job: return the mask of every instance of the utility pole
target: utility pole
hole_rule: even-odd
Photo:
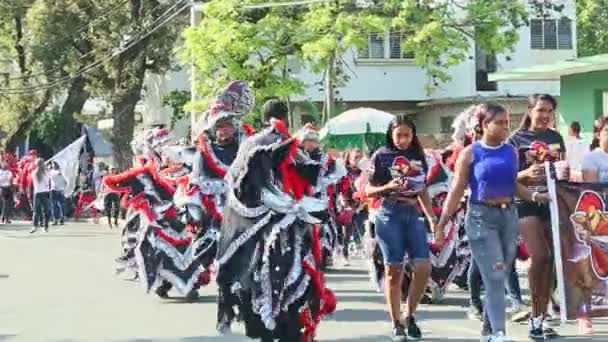
[[[199,25],[202,19],[204,8],[204,2],[197,0],[191,0],[190,19],[190,26],[195,27]],[[196,85],[196,68],[193,60],[191,63],[191,72],[190,76],[191,86],[191,102],[195,102],[199,100],[199,96],[197,92]],[[195,130],[198,119],[196,110],[194,108],[191,113],[191,139],[194,141],[196,138],[196,134]]]
[[[325,109],[323,117],[322,124],[325,124],[331,117],[334,111],[334,88],[333,84],[334,62],[334,56],[330,56],[326,70],[324,82],[325,104]]]

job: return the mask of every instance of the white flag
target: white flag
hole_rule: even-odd
[[[86,140],[86,136],[84,135],[53,156],[47,163],[56,162],[59,166],[63,175],[66,180],[65,196],[71,195],[75,189],[76,181],[78,178],[78,172],[80,164],[80,155]]]

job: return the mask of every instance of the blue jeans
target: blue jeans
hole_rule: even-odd
[[[64,218],[65,196],[63,191],[51,190],[51,208],[53,220],[56,222],[60,221],[63,222]]]
[[[34,209],[33,220],[34,226],[39,227],[43,226],[46,228],[48,228],[51,213],[50,196],[50,192],[40,192],[34,194]]]
[[[479,268],[473,259],[472,259],[468,272],[468,284],[470,295],[470,305],[478,309],[482,308],[481,293],[482,280]],[[521,291],[517,271],[516,273],[515,263],[512,264],[510,274],[505,284],[506,291],[510,298],[521,303],[522,302]]]
[[[519,232],[518,217],[515,205],[507,208],[499,208],[470,203],[465,220],[465,228],[469,241],[474,261],[479,268],[486,292],[484,307],[484,317],[490,324],[493,333],[505,330],[506,305],[505,300],[505,282],[511,271],[511,266],[515,260],[517,248],[516,244]]]
[[[429,250],[427,238],[427,231],[423,221],[421,220],[416,206],[384,201],[381,207],[377,210],[375,218],[376,227],[376,235],[379,246],[383,254],[385,264],[390,265],[403,264],[406,253],[413,262],[420,261],[429,259]]]

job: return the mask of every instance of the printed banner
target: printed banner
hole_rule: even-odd
[[[571,320],[586,314],[592,317],[608,316],[608,184],[593,184],[562,182],[556,182],[550,179],[548,183],[549,190],[555,200],[552,204],[552,226],[559,285],[562,306],[562,320]]]
[[[75,188],[76,182],[78,178],[78,172],[80,164],[80,158],[83,147],[86,141],[86,136],[83,135],[78,139],[59,152],[46,162],[48,163],[53,162],[57,162],[61,170],[61,171],[67,182],[65,190],[65,195],[68,196],[72,194]]]

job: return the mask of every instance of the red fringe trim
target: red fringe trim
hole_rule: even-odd
[[[221,222],[223,219],[222,215],[219,212],[216,207],[212,197],[208,195],[202,194],[201,193],[201,197],[203,205],[209,210],[210,215],[211,215],[215,218]]]
[[[332,291],[324,286],[323,273],[312,265],[305,261],[303,263],[303,267],[306,273],[311,277],[312,285],[319,296],[321,303],[319,310],[313,317],[309,308],[305,308],[302,312],[300,316],[301,323],[304,328],[304,332],[301,340],[308,342],[311,338],[315,336],[316,329],[321,320],[322,316],[333,313],[335,311],[337,303],[336,298]],[[320,245],[318,227],[314,224],[312,230],[313,244],[312,249],[314,258],[317,265],[320,263]]]
[[[249,137],[254,135],[255,134],[255,130],[251,126],[247,124],[243,124],[242,127],[243,130],[246,136],[247,135]]]
[[[225,176],[228,170],[217,164],[208,149],[208,145],[206,142],[206,138],[201,134],[198,141],[201,152],[207,164],[211,170],[221,177]]]
[[[190,237],[183,239],[176,239],[168,235],[160,228],[154,228],[155,233],[161,238],[169,243],[174,246],[180,246],[189,245],[192,241],[192,237]]]

